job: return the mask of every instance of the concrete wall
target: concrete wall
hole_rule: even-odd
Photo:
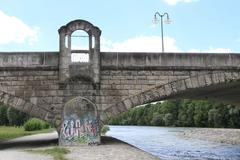
[[[115,52],[101,52],[101,69],[145,69],[181,69],[215,69],[240,68],[240,54],[217,54],[209,53],[211,54],[203,53],[149,53]],[[58,67],[59,58],[59,52],[0,52],[0,67],[25,67],[48,66],[53,66]]]
[[[230,54],[196,53],[132,53],[110,52],[101,52],[101,65],[102,69],[138,69],[136,70],[143,69],[164,69],[168,70],[175,69],[181,70],[186,69],[205,69],[203,70],[212,69],[219,69],[236,68],[240,68],[240,54]]]
[[[57,67],[58,65],[58,52],[0,52],[0,67],[31,67],[52,66]]]

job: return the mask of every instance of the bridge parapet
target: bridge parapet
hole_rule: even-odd
[[[128,69],[135,70],[144,69],[157,70],[161,69],[162,70],[197,70],[213,70],[240,69],[240,54],[229,54],[197,53],[149,53],[117,52],[101,52],[101,69],[116,69],[114,70],[123,69]]]
[[[0,52],[0,70],[11,69],[9,68],[16,69],[28,68],[43,67],[58,67],[58,58],[59,52]]]

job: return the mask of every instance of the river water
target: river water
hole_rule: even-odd
[[[231,145],[220,143],[211,142],[193,139],[187,139],[181,138],[178,134],[185,131],[194,128],[182,128],[160,127],[136,126],[110,126],[110,130],[106,135],[111,136],[126,142],[143,150],[159,157],[163,160],[240,160],[240,145]]]

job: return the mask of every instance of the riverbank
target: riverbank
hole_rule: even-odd
[[[102,137],[102,144],[98,146],[91,146],[85,145],[87,146],[73,147],[65,147],[71,152],[65,155],[67,160],[158,160],[160,159],[150,154],[119,140],[111,137]],[[34,151],[35,150],[43,150],[51,148],[56,147],[57,141],[58,136],[56,132],[53,133],[41,134],[37,135],[27,136],[20,138],[14,139],[8,142],[0,143],[0,160],[33,160],[31,159],[38,160],[49,160],[53,158],[51,156],[37,153],[32,153],[28,150]]]
[[[185,131],[181,133],[179,133],[180,136],[184,138],[197,139],[214,142],[230,144],[236,145],[240,145],[240,129],[225,129],[207,128],[195,128],[193,129],[192,129]]]

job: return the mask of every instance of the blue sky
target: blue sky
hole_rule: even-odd
[[[174,23],[168,24],[164,24],[164,33],[165,51],[172,52],[240,52],[240,21],[237,19],[240,14],[239,5],[240,7],[240,1],[236,0],[111,0],[93,0],[89,1],[85,0],[69,0],[65,1],[57,0],[0,0],[0,17],[1,21],[0,30],[0,51],[58,51],[58,29],[70,21],[77,19],[83,19],[91,22],[102,30],[101,42],[101,51],[150,51],[156,52],[161,51],[161,38],[160,25],[153,26],[152,22],[154,13],[157,11],[161,13],[168,12]]]

